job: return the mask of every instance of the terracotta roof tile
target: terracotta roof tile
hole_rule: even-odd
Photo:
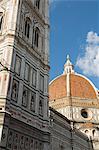
[[[70,77],[70,84],[71,96],[74,97],[78,97],[84,99],[82,98],[86,98],[95,99],[96,97],[96,93],[93,87],[88,80],[81,76],[75,74],[71,74]],[[67,92],[66,85],[66,75],[61,75],[61,76],[52,81],[52,82],[49,86],[49,99],[52,100],[60,99],[67,96],[66,90]]]
[[[49,88],[49,99],[52,100],[58,99],[61,98],[66,97],[66,90],[67,92],[66,87],[66,77],[67,76],[63,75],[53,81],[50,85]]]

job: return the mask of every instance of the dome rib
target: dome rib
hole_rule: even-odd
[[[84,77],[84,76],[77,74],[70,74],[70,81],[71,89],[70,87],[71,91],[71,96],[74,97],[85,98],[83,99],[87,98],[90,99],[88,98],[93,99],[94,99],[98,96],[96,96],[96,92],[94,88],[87,78]]]
[[[70,76],[70,89],[71,97],[78,97],[82,99],[95,99],[97,98],[97,94],[95,86],[91,83],[91,81],[84,76],[76,73],[75,74],[71,73]],[[52,81],[50,82],[49,89],[49,97],[50,101],[53,100],[60,99],[66,97],[67,97],[67,87],[66,82],[67,84],[66,80],[67,82],[67,75],[65,74],[66,75],[61,75],[56,78]]]

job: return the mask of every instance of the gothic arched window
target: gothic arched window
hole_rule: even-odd
[[[87,130],[85,130],[85,133],[88,134],[90,132]]]
[[[95,136],[95,130],[92,131],[93,137]]]
[[[36,0],[35,4],[36,8],[38,8],[39,10],[40,6],[40,0]]]
[[[25,25],[25,35],[28,39],[30,35],[30,26],[31,22],[29,18],[26,18]]]
[[[3,17],[3,13],[1,11],[0,13],[0,32],[2,29]]]
[[[40,31],[38,27],[35,28],[34,39],[34,44],[37,48],[39,45],[39,39]]]

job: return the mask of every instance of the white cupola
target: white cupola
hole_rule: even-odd
[[[68,55],[67,54],[67,59],[65,65],[64,66],[64,70],[63,74],[72,73],[74,73],[74,67],[70,60],[70,56]]]

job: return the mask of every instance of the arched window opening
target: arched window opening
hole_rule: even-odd
[[[90,137],[90,131],[89,130],[85,130],[85,134],[89,137]]]
[[[87,130],[85,130],[85,133],[88,134],[90,132]]]
[[[29,18],[27,18],[25,22],[25,35],[28,39],[30,35],[30,24],[31,22]]]
[[[88,119],[88,111],[86,109],[82,109],[81,112],[82,117],[86,119],[87,117]]]
[[[93,130],[92,132],[93,138],[95,135],[95,130]]]
[[[39,28],[36,27],[35,32],[35,33],[34,37],[35,35],[34,40],[34,44],[37,48],[39,45],[39,38],[40,32]]]
[[[3,17],[3,13],[1,11],[0,13],[0,32],[2,29]]]
[[[38,8],[39,10],[40,6],[40,0],[36,0],[35,4],[36,8]]]

